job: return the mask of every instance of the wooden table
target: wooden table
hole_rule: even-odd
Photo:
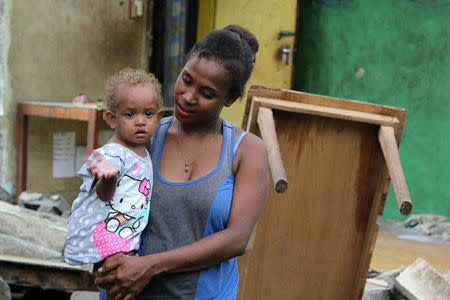
[[[88,121],[88,128],[86,154],[90,154],[97,146],[99,121],[102,121],[102,111],[92,107],[87,107],[75,106],[71,103],[41,102],[23,102],[18,104],[17,117],[17,151],[16,200],[26,188],[27,172],[26,168],[27,164],[27,146],[28,124],[28,116],[34,116],[67,120]]]
[[[243,121],[242,128],[261,137],[267,147],[269,164],[275,189],[270,189],[267,201],[249,242],[246,253],[238,259],[240,276],[238,300],[256,299],[261,300],[270,299],[361,299],[378,231],[377,216],[382,213],[391,180],[401,213],[406,215],[411,211],[412,205],[402,171],[398,151],[398,146],[403,132],[406,116],[404,109],[295,91],[254,86],[249,89]]]

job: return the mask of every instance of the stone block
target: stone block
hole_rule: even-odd
[[[406,268],[395,280],[395,288],[409,299],[422,299],[433,300],[450,299],[450,286],[443,276],[438,273],[433,267],[428,264],[425,260],[419,258]]]

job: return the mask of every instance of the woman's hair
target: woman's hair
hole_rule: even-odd
[[[112,111],[116,111],[117,107],[118,99],[118,95],[119,89],[125,86],[135,86],[145,84],[149,84],[153,86],[155,90],[157,98],[157,103],[159,108],[163,107],[163,100],[161,90],[161,86],[157,79],[153,74],[140,70],[129,68],[125,68],[108,78],[107,82],[105,86],[105,101],[107,109]]]
[[[237,25],[228,25],[222,29],[210,31],[207,35],[197,42],[187,55],[187,60],[194,57],[204,58],[218,62],[226,68],[230,74],[230,79],[229,94],[243,94],[244,87],[252,72],[255,62],[255,56],[259,46],[257,39],[249,30]]]

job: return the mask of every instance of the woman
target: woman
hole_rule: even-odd
[[[132,299],[139,295],[138,299],[236,299],[238,282],[237,257],[244,254],[251,233],[267,197],[269,181],[266,149],[261,139],[223,120],[219,116],[224,106],[229,106],[242,96],[245,84],[250,76],[254,65],[258,44],[256,38],[248,30],[236,25],[230,25],[223,29],[210,32],[194,46],[187,57],[187,61],[177,80],[175,87],[175,116],[163,119],[152,140],[151,151],[155,177],[150,220],[147,233],[139,256],[116,255],[106,259],[96,276],[96,285],[106,289],[109,297],[113,299]]]

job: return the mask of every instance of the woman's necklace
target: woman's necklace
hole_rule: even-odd
[[[198,152],[195,159],[193,159],[190,163],[186,158],[186,156],[183,150],[182,142],[180,132],[180,124],[181,123],[177,122],[177,138],[179,146],[180,154],[184,162],[184,169],[186,173],[188,172],[189,168],[193,166],[197,161],[197,158],[201,156],[202,154],[206,152],[207,149],[219,132],[222,126],[222,122],[221,121],[218,127],[218,128],[215,133],[207,142],[203,148],[199,153]]]

